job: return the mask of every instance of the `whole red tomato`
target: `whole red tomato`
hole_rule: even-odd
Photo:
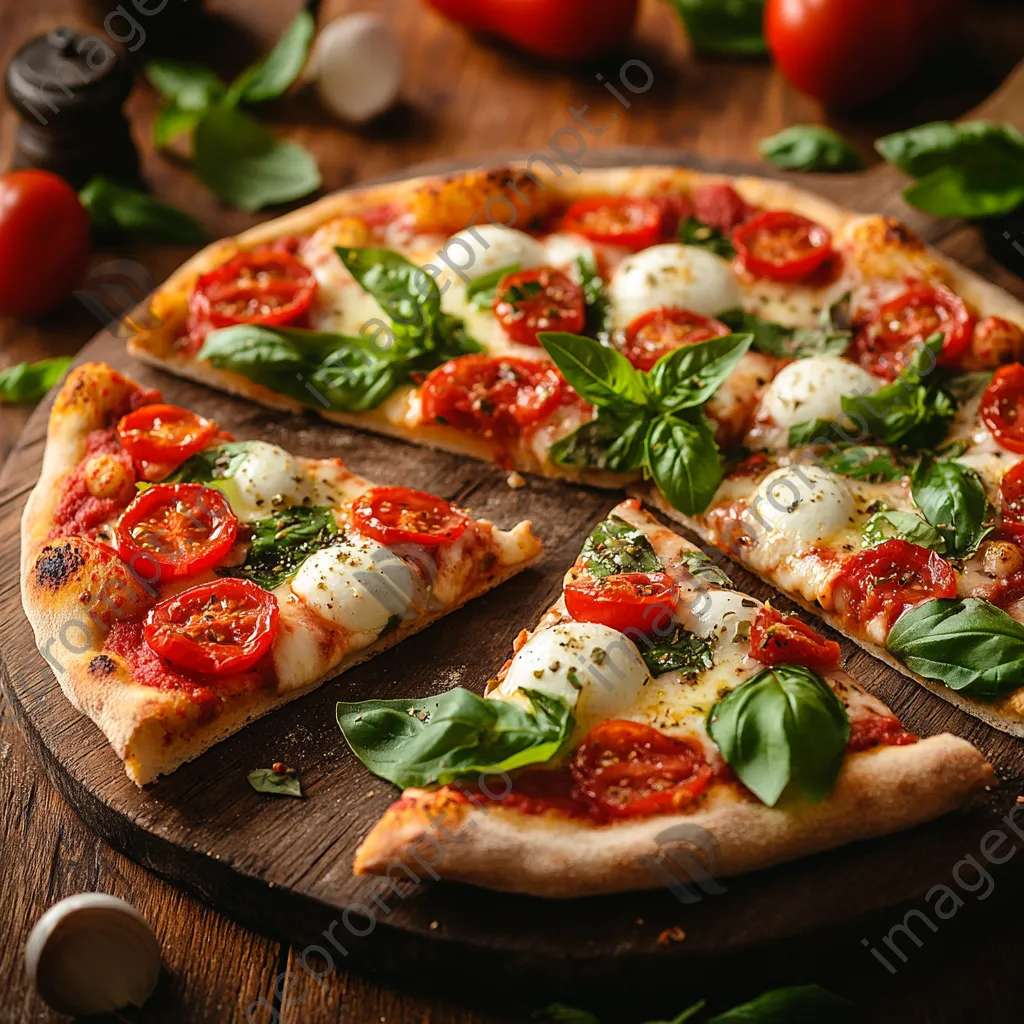
[[[640,0],[589,0],[584,5],[578,0],[427,0],[436,10],[472,31],[492,34],[515,44],[529,52],[555,60],[580,60],[599,55],[621,45],[633,30]]]
[[[91,227],[89,218],[72,187],[55,174],[39,170],[17,170],[0,175],[0,314],[20,316],[45,312],[66,299],[85,274],[91,247]]]
[[[910,75],[927,52],[951,29],[963,0],[780,0],[767,0],[765,30],[770,51],[783,74],[797,88],[829,106],[848,107],[878,98]]]

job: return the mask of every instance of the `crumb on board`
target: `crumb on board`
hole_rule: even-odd
[[[432,930],[437,930],[439,927],[439,921],[435,920],[430,923],[429,927]]]
[[[526,481],[522,475],[516,471],[512,470],[508,475],[506,479],[507,486],[513,490],[522,488],[526,485]]]
[[[661,946],[684,941],[686,937],[685,931],[679,926],[673,926],[663,930],[658,936],[656,941],[657,945]]]

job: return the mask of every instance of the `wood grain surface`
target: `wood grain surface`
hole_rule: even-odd
[[[611,123],[616,107],[585,72],[565,74],[502,51],[477,46],[408,0],[377,5],[402,29],[410,61],[406,107],[358,134],[331,126],[305,93],[277,104],[274,118],[318,152],[330,187],[402,168],[417,159],[545,145],[568,120],[567,105],[590,103],[592,123],[610,125],[593,147],[635,142],[696,147],[704,154],[749,160],[754,140],[794,120],[818,119],[814,105],[793,95],[764,65],[692,60],[665,6],[648,4],[641,33],[643,57],[657,73],[652,106]],[[0,883],[14,934],[23,937],[29,923],[53,900],[75,889],[106,888],[135,901],[166,941],[168,973],[152,1011],[133,1019],[194,1020],[245,1019],[245,1009],[261,998],[252,1019],[270,1020],[275,1009],[284,1020],[485,1020],[487,1012],[508,1020],[526,1011],[521,1000],[484,994],[469,1010],[415,993],[438,985],[419,970],[407,972],[403,991],[377,986],[337,967],[313,984],[304,951],[256,938],[148,876],[86,832],[39,775],[6,714],[0,721],[4,850],[20,850],[0,863]],[[979,1002],[991,1019],[1012,1019],[1008,979],[1022,952],[1011,923],[980,922],[972,933],[959,917],[902,966],[894,983],[858,945],[849,962],[815,975],[856,996],[880,1020],[979,1020]],[[991,88],[1024,32],[1009,6],[987,10],[977,33],[986,40],[985,60],[964,56],[972,72],[935,98],[921,80],[897,102],[842,125],[859,140],[933,116],[959,115]],[[220,209],[194,183],[184,168],[145,149],[145,168],[159,194],[196,212],[216,235],[236,230],[254,221],[250,216]],[[226,72],[246,62],[235,30],[242,6],[253,53],[286,22],[291,6],[224,4],[218,8],[233,17],[202,41]],[[72,311],[35,325],[4,324],[3,361],[73,349],[92,332],[87,316]],[[976,230],[959,225],[930,223],[926,230],[945,250],[1004,284],[1015,283],[983,250]],[[11,980],[0,1018],[15,1021],[46,1015],[20,982],[20,940],[0,951],[0,978]],[[0,6],[4,46],[61,18],[66,4],[45,3]],[[861,179],[853,206],[906,212],[898,198],[895,176]],[[140,250],[131,254],[155,281],[177,264],[186,252]],[[0,494],[1,516],[24,501],[25,482],[13,464]],[[809,977],[806,965],[767,955],[763,972],[772,978]],[[153,98],[140,89],[129,105],[141,141],[153,112]],[[348,434],[355,467],[360,456],[386,466],[389,455]],[[460,464],[441,468],[449,495],[473,484]],[[722,1007],[748,993],[756,978],[710,992]],[[0,453],[12,445],[19,414],[4,409]],[[1003,117],[1024,115],[1020,94],[1010,93],[993,111]],[[459,999],[463,971],[442,980],[448,1000]],[[1012,261],[1011,247],[994,231],[992,253]],[[38,457],[39,439],[30,435],[19,457]],[[452,923],[417,910],[439,932]],[[349,5],[326,3],[321,17],[343,12]],[[1011,885],[1001,882],[991,901],[1003,903]],[[512,629],[495,605],[494,630]],[[314,778],[327,784],[330,764],[319,764]],[[10,114],[3,123],[3,152],[9,152]],[[13,552],[4,551],[4,578],[10,581]],[[892,701],[904,715],[932,713]],[[257,838],[246,853],[256,861],[263,855]],[[561,565],[577,541],[566,533]],[[541,583],[522,596],[541,603]],[[593,923],[588,940],[609,941]],[[304,702],[308,722],[324,717]],[[927,699],[916,692],[903,698],[915,706]],[[676,1011],[680,1003],[662,1002],[662,1014]],[[464,911],[472,917],[474,897],[469,892]],[[847,191],[844,182],[813,183]],[[288,967],[284,988],[274,978]],[[10,619],[7,634],[25,627]],[[493,500],[476,490],[473,502]],[[206,797],[196,777],[200,807]],[[899,865],[913,874],[917,861]],[[270,729],[263,739],[279,741]]]

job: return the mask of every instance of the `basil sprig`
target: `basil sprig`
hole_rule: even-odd
[[[611,516],[597,525],[585,542],[581,552],[581,559],[591,575],[599,578],[620,573],[643,573],[661,571],[664,567],[646,534],[617,516]]]
[[[533,706],[530,710],[504,700],[484,699],[461,687],[435,697],[408,700],[377,700],[337,704],[337,722],[350,748],[371,772],[403,788],[444,785],[462,776],[513,769],[550,760],[573,731],[574,719],[567,705],[539,691],[523,690]]]
[[[961,123],[933,122],[880,138],[875,143],[876,149],[886,160],[918,180],[903,191],[904,200],[935,217],[989,217],[1009,214],[1024,202],[1024,135],[1012,125],[983,121],[970,121]]]
[[[716,227],[703,223],[691,215],[686,218],[680,225],[678,233],[679,239],[682,244],[706,249],[724,259],[731,259],[736,256],[735,249],[729,236]]]
[[[765,0],[675,0],[675,4],[694,49],[704,52],[736,56],[743,55],[761,54],[767,51],[763,28]]]
[[[821,460],[826,467],[837,474],[853,479],[874,482],[883,482],[899,479],[907,475],[909,470],[904,464],[899,454],[888,448],[868,445],[853,445],[822,453]]]
[[[767,162],[780,169],[801,172],[839,172],[863,170],[865,165],[860,155],[844,137],[834,130],[822,125],[805,124],[791,126],[770,137],[761,140],[758,147],[761,155]]]
[[[560,333],[541,333],[540,340],[563,375],[584,400],[598,408],[598,418],[552,448],[550,457],[577,465],[588,457],[590,467],[626,471],[642,468],[652,478],[672,506],[689,515],[705,509],[722,478],[722,465],[714,434],[701,409],[736,366],[751,343],[750,335],[729,335],[679,348],[664,355],[647,374],[634,368],[620,352],[582,336]],[[611,461],[603,453],[614,450],[615,458]]]
[[[56,385],[67,371],[71,363],[71,357],[54,357],[31,363],[24,362],[13,365],[0,372],[0,404],[34,404],[47,394],[50,389]]]
[[[276,511],[270,516],[252,523],[253,533],[245,561],[242,565],[225,568],[222,574],[249,579],[266,590],[272,590],[293,575],[309,556],[332,543],[339,532],[334,514],[330,507],[314,506],[297,506],[292,508]]]
[[[951,689],[984,699],[991,699],[1024,686],[1024,627],[1004,611],[987,601],[975,598],[961,599],[931,599],[905,612],[891,629],[886,645],[888,651],[921,676],[941,682]]]
[[[942,534],[917,513],[898,510],[887,509],[873,514],[862,527],[863,544],[867,547],[872,547],[894,538],[902,539],[914,544],[942,553],[946,552],[946,541]]]
[[[159,242],[186,244],[201,244],[209,238],[203,226],[188,214],[146,193],[120,184],[105,176],[94,176],[79,193],[79,199],[89,215],[94,229],[101,238],[115,239],[125,235],[136,236]]]
[[[766,805],[774,806],[790,783],[809,801],[818,802],[828,794],[837,775],[851,731],[845,707],[822,678],[799,665],[777,665],[760,671],[713,706],[707,718],[707,730],[727,763],[747,787]]]
[[[912,498],[926,519],[944,540],[944,547],[949,555],[960,558],[969,558],[993,528],[984,524],[988,513],[988,502],[983,484],[974,470],[955,461],[938,459],[924,454],[915,467],[911,476]]]
[[[791,328],[737,308],[721,314],[717,318],[737,333],[749,333],[753,335],[752,349],[781,358],[801,358],[824,355],[840,355],[846,351],[852,339],[852,332],[849,313],[850,297],[849,292],[822,311],[818,326],[811,328]]]

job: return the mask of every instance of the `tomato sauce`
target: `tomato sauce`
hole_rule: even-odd
[[[901,746],[916,743],[919,738],[914,734],[904,729],[900,722],[893,716],[871,714],[850,721],[851,733],[847,748],[851,753],[879,746]]]
[[[448,789],[471,803],[508,808],[526,814],[537,815],[552,811],[569,818],[590,820],[602,825],[612,818],[598,807],[576,796],[573,778],[568,767],[554,769],[525,769],[510,776],[512,787],[510,793],[499,775],[487,781],[487,793],[480,786],[462,782],[455,784]]]
[[[123,499],[115,497],[98,498],[90,492],[85,479],[85,463],[91,456],[103,454],[116,458],[133,477],[134,471],[131,458],[121,447],[114,427],[91,431],[87,437],[85,457],[64,481],[62,494],[54,514],[54,524],[48,539],[70,536],[79,536],[94,540],[97,528],[118,514],[126,505]]]

